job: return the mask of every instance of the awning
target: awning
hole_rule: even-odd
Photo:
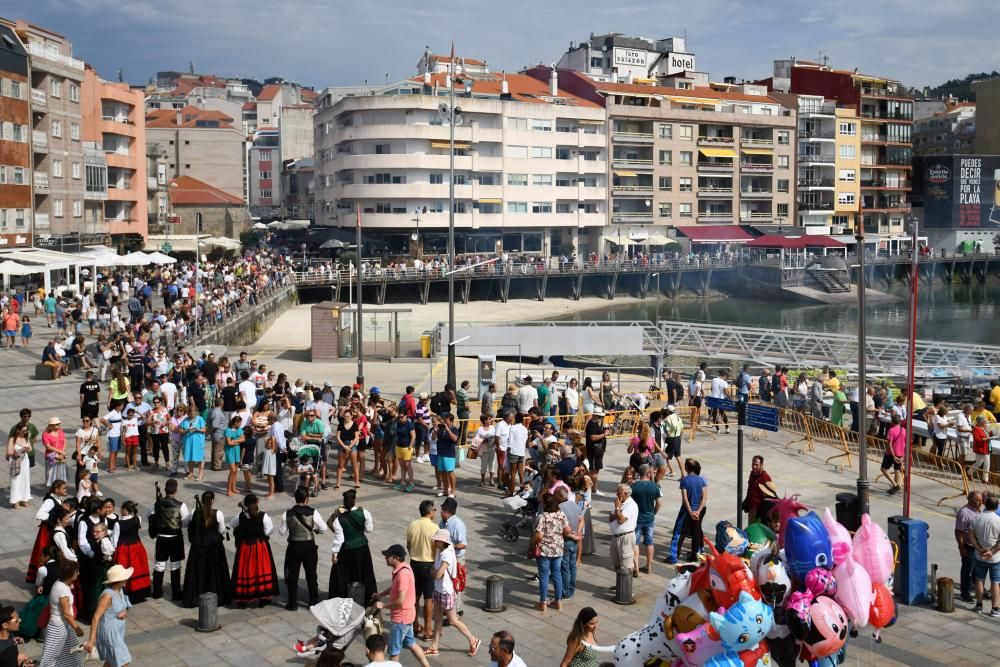
[[[675,102],[686,104],[717,105],[720,101],[715,99],[690,97],[674,96],[667,96],[668,99]]]
[[[602,235],[602,239],[611,243],[622,246],[628,246],[632,245],[636,242],[630,239],[627,233],[619,233],[616,231],[612,232],[606,232]]]
[[[0,274],[7,276],[18,276],[29,275],[45,271],[45,266],[31,266],[19,264],[10,260],[0,262]]]
[[[501,204],[502,200],[498,198],[487,198],[485,199],[480,199],[477,201],[481,204],[485,203],[488,204]]]
[[[627,177],[636,177],[637,173],[633,171],[614,171],[614,176]]]
[[[735,158],[736,154],[733,149],[723,148],[699,148],[699,153],[707,157],[728,158]]]
[[[753,237],[744,229],[738,225],[731,224],[727,225],[688,225],[677,227],[677,232],[689,239],[692,244],[699,243],[729,243],[750,241]]]
[[[752,155],[773,155],[773,148],[741,148],[742,153]]]
[[[581,119],[577,121],[579,125],[596,125],[603,126],[606,122],[603,120]]]
[[[431,147],[441,149],[448,149],[450,146],[450,142],[446,141],[431,141]],[[455,142],[454,147],[457,149],[468,149],[470,145],[466,142]]]
[[[637,243],[643,245],[672,245],[677,244],[677,241],[669,237],[662,233],[652,233],[645,239]]]

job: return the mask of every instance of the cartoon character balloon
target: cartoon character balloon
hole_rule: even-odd
[[[872,602],[869,615],[869,624],[875,628],[874,635],[876,641],[881,641],[880,632],[881,629],[892,625],[896,618],[896,605],[894,601],[892,593],[886,585],[882,583],[873,583]]]
[[[741,556],[747,551],[749,544],[747,534],[742,530],[733,525],[728,521],[719,521],[716,527],[716,549],[720,552],[724,551],[732,555]]]
[[[833,569],[837,587],[833,596],[847,614],[849,620],[859,629],[867,626],[872,597],[872,581],[867,571],[850,557]]]
[[[815,597],[822,595],[834,597],[838,588],[838,581],[833,572],[824,568],[817,567],[808,572],[805,578],[805,588]]]
[[[783,497],[775,502],[775,511],[777,511],[779,518],[779,528],[778,539],[779,547],[785,547],[785,529],[788,521],[799,516],[799,512],[809,508],[798,501],[798,495]]]
[[[727,608],[736,602],[742,592],[747,592],[755,599],[760,599],[760,593],[754,580],[753,575],[746,563],[740,558],[724,552],[720,553],[706,538],[706,544],[710,552],[704,565],[693,573],[691,584],[692,590],[710,589],[716,606]]]
[[[744,665],[769,664],[769,658],[767,648],[766,636],[773,623],[773,611],[770,607],[746,592],[741,592],[737,602],[731,606],[722,614],[714,612],[710,613],[709,620],[712,629],[708,634],[719,636],[723,649],[723,653],[712,658],[706,663],[706,667],[721,667],[735,664]]]
[[[830,538],[833,561],[833,565],[838,565],[851,555],[852,549],[852,544],[851,537],[847,529],[834,518],[829,508],[825,508],[822,520],[822,522],[827,531]]]
[[[690,594],[690,585],[691,575],[689,571],[673,577],[667,584],[663,594],[657,600],[651,615],[647,621],[647,625],[651,625],[673,614],[677,608]]]
[[[835,654],[846,642],[848,631],[848,621],[845,611],[831,598],[822,595],[809,603],[810,594],[805,592],[793,609],[792,602],[796,598],[795,594],[790,598],[787,619],[788,625],[795,637],[799,640],[803,650],[803,659],[814,660]]]
[[[703,665],[711,658],[722,651],[722,647],[719,638],[710,636],[710,624],[704,622],[696,629],[686,633],[676,634],[675,641],[681,653],[679,663],[688,667],[695,667]]]
[[[861,526],[855,534],[853,540],[853,557],[868,573],[873,583],[884,583],[892,576],[894,568],[894,560],[892,544],[883,530],[877,523],[873,522],[868,514],[863,514],[861,520]]]
[[[810,512],[804,516],[789,519],[784,530],[785,559],[790,574],[798,581],[804,581],[809,571],[817,567],[829,568],[832,564],[831,543],[826,529],[815,512]]]

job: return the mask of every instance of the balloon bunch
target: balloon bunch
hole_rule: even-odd
[[[645,627],[623,638],[614,648],[615,665],[742,667],[776,664],[780,667],[792,667],[801,661],[815,667],[833,666],[843,662],[847,640],[861,629],[871,626],[875,640],[880,641],[880,630],[893,624],[897,610],[888,583],[894,568],[893,548],[884,531],[865,514],[854,538],[826,509],[822,518],[797,501],[795,496],[777,501],[778,533],[761,523],[753,523],[744,532],[728,522],[718,523],[715,545],[706,539],[707,552],[697,569],[677,575],[666,587]]]

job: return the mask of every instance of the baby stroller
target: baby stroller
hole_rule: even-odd
[[[516,542],[519,537],[519,528],[532,524],[538,512],[539,502],[537,498],[520,494],[503,499],[503,505],[514,513],[510,517],[503,521],[498,531],[500,537],[509,542]]]
[[[318,623],[316,636],[308,642],[297,641],[294,647],[298,657],[318,657],[329,644],[342,650],[346,649],[361,631],[367,610],[349,598],[331,598],[309,608]]]

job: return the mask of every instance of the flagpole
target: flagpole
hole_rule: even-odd
[[[357,374],[356,383],[364,387],[363,354],[362,348],[363,342],[363,307],[362,288],[363,284],[362,265],[362,239],[361,222],[360,203],[356,203],[356,251],[358,274],[357,286],[358,290],[357,296],[356,329],[357,355]]]

